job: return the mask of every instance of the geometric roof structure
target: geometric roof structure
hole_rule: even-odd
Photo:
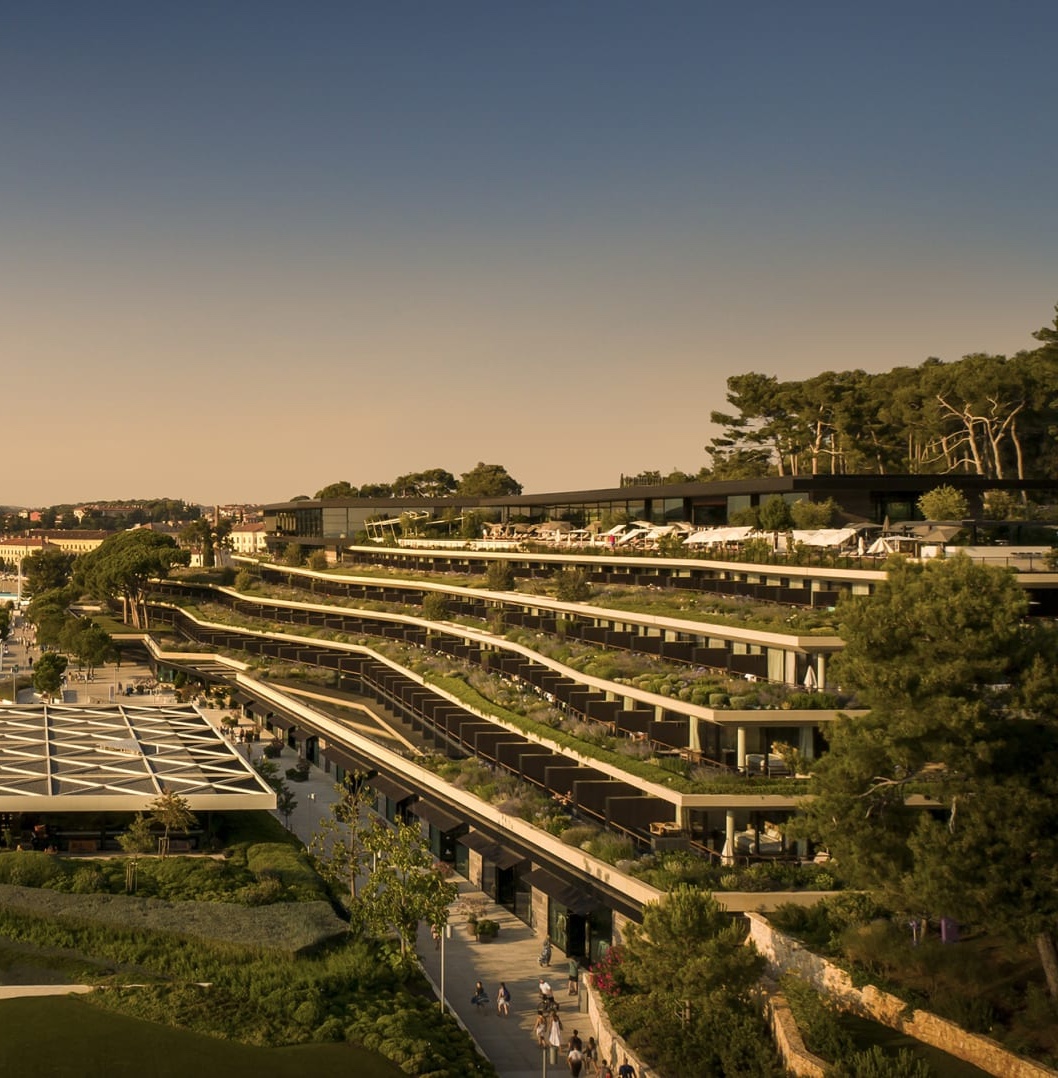
[[[140,811],[164,792],[175,793],[186,799],[191,810],[275,808],[275,793],[232,744],[192,705],[169,706],[32,704],[0,706],[0,812],[38,811]]]

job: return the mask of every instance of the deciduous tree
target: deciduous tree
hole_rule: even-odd
[[[963,520],[968,514],[968,503],[966,497],[959,491],[950,485],[944,484],[922,494],[917,501],[918,510],[926,520],[939,521]]]
[[[170,790],[166,790],[147,805],[152,819],[163,827],[163,836],[159,843],[161,852],[164,857],[168,854],[171,830],[185,832],[197,823],[197,819],[191,810],[188,801],[180,795]]]
[[[364,818],[364,810],[373,802],[373,795],[363,780],[363,775],[347,776],[345,782],[334,787],[339,798],[332,804],[329,815],[320,820],[318,828],[311,837],[308,848],[319,874],[348,893],[355,914],[359,878],[362,872],[368,852],[365,843],[367,824]]]
[[[459,893],[457,887],[446,878],[446,872],[435,861],[418,828],[400,821],[394,828],[376,817],[364,839],[365,847],[373,856],[373,866],[361,897],[368,925],[381,932],[391,927],[396,929],[400,939],[402,956],[413,950],[419,922],[441,927],[447,924],[449,907]]]

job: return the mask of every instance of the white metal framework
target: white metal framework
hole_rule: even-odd
[[[199,710],[189,705],[162,707],[113,704],[96,706],[35,704],[0,707],[0,812],[51,811],[141,811],[162,793],[175,793],[186,799],[192,810],[275,808],[275,792]]]

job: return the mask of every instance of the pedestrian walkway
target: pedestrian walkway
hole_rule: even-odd
[[[564,955],[555,949],[551,966],[542,970],[538,961],[543,939],[506,909],[496,905],[459,876],[460,899],[477,899],[488,903],[485,916],[500,923],[500,932],[494,940],[483,943],[475,941],[466,930],[466,917],[458,911],[458,900],[450,916],[451,937],[445,940],[445,1000],[503,1078],[528,1078],[532,1076],[568,1074],[564,1050],[552,1065],[532,1034],[538,1008],[540,975],[546,975],[558,1002],[564,1044],[577,1028],[584,1044],[595,1033],[577,995],[567,996],[567,963]],[[421,926],[418,947],[425,971],[439,992],[441,957],[440,948],[432,941],[428,926]],[[510,1016],[504,1017],[497,1013],[496,998],[500,983],[505,982],[511,994]],[[482,980],[491,1001],[482,1009],[470,1004],[476,980]]]
[[[460,894],[450,913],[451,936],[444,941],[445,995],[448,1007],[503,1078],[530,1078],[569,1075],[563,1051],[554,1063],[549,1062],[532,1033],[539,997],[538,984],[541,974],[546,972],[560,1006],[559,1012],[565,1044],[576,1028],[585,1044],[595,1033],[577,995],[567,996],[567,962],[563,953],[555,948],[551,965],[545,972],[538,963],[543,938],[460,876],[454,876]],[[308,781],[290,784],[298,803],[290,817],[290,829],[307,845],[337,797],[333,778],[312,766]],[[499,936],[488,942],[478,942],[469,935],[460,903],[469,899],[485,904],[485,916],[500,923]],[[421,925],[417,945],[425,973],[440,996],[441,970],[441,947],[431,938],[429,926]],[[496,998],[500,983],[505,982],[511,994],[510,1015],[504,1018],[497,1013]],[[482,1009],[470,1003],[476,980],[483,981],[490,1000]],[[294,764],[297,755],[286,747],[279,762],[282,771]]]
[[[538,979],[545,972],[558,999],[564,1045],[576,1028],[585,1044],[595,1033],[577,995],[567,995],[567,962],[563,953],[555,948],[551,966],[545,971],[538,963],[543,938],[505,909],[497,905],[463,878],[454,876],[460,894],[450,913],[451,935],[444,941],[445,993],[447,1008],[468,1032],[502,1078],[560,1078],[568,1073],[564,1050],[559,1052],[554,1063],[538,1045],[532,1031],[539,1003]],[[289,817],[289,828],[307,846],[338,796],[333,777],[312,766],[307,781],[288,783],[297,803]],[[151,673],[147,667],[124,663],[118,672],[111,666],[101,670],[97,681],[71,685],[78,704],[108,703],[119,679],[125,682]],[[441,980],[441,949],[431,937],[429,926],[422,925],[417,945],[424,971],[439,997]],[[484,916],[501,924],[497,938],[481,943],[469,935],[461,902],[470,900],[483,905]],[[511,994],[510,1015],[500,1016],[495,1003],[500,983],[505,982]],[[477,980],[483,981],[489,997],[489,1004],[481,1009],[469,1003]],[[241,756],[259,757],[264,742],[233,742]],[[297,754],[286,746],[277,762],[281,774],[297,762]],[[208,708],[203,713],[218,724],[227,711]],[[143,697],[120,698],[122,702],[139,704],[154,702]],[[273,814],[286,824],[281,813]]]

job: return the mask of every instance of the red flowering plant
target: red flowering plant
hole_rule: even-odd
[[[613,946],[591,968],[593,985],[604,999],[615,999],[622,994],[624,987],[624,980],[621,970],[623,954],[621,946]]]

